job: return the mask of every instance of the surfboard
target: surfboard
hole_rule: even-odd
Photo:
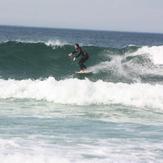
[[[91,74],[93,72],[86,70],[81,70],[83,71],[74,72],[77,74]]]

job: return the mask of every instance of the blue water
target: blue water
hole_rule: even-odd
[[[95,162],[99,163],[114,162],[134,162],[138,163],[151,162],[163,162],[163,72],[162,68],[163,64],[163,34],[133,33],[98,31],[90,31],[78,30],[12,27],[1,26],[0,29],[0,163],[17,163],[21,162],[34,163],[66,163]],[[86,63],[88,69],[92,71],[91,75],[86,76],[74,75],[78,68],[77,62],[72,62],[66,55],[73,50],[73,44],[77,42],[91,54],[91,59]]]
[[[146,45],[151,46],[158,45],[162,45],[163,39],[163,34],[142,33],[121,32],[105,31],[100,31],[80,30],[66,29],[36,28],[29,28],[15,27],[1,26],[0,29],[0,40],[3,41],[10,40],[35,41],[45,41],[53,40],[51,41],[58,40],[64,43],[79,43],[83,45],[91,45],[103,47],[107,47],[120,48],[129,45],[133,45],[142,46]]]

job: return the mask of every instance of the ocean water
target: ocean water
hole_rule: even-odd
[[[16,27],[0,26],[0,163],[103,163],[118,162],[155,163],[159,163],[163,162],[163,34],[135,33],[79,30]],[[78,62],[72,62],[67,55],[74,50],[73,45],[77,42],[90,54],[90,58],[86,63],[88,69],[93,73],[85,75],[78,75],[74,73],[79,70]]]

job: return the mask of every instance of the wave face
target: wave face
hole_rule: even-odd
[[[67,55],[68,54],[74,50],[73,46],[69,45],[64,45],[62,46],[58,44],[54,44],[50,42],[45,43],[39,42],[24,42],[8,41],[10,42],[5,42],[0,44],[0,68],[1,72],[0,73],[1,77],[6,78],[21,78],[19,79],[28,78],[38,78],[43,77],[54,76],[57,78],[61,78],[69,74],[69,75],[73,73],[78,70],[78,65],[74,63],[74,65]],[[105,49],[91,47],[91,52],[95,55],[101,51],[104,51]]]
[[[24,79],[33,78],[31,79],[46,78],[52,75],[56,79],[62,79],[69,78],[73,77],[81,79],[85,77],[81,76],[75,75],[75,71],[78,71],[79,67],[77,62],[73,62],[68,58],[67,54],[71,53],[74,49],[72,45],[68,44],[64,44],[59,42],[28,42],[9,41],[5,42],[0,42],[0,74],[1,78],[6,79],[10,78],[17,79]],[[122,48],[117,48],[90,46],[82,46],[91,55],[90,60],[85,64],[89,67],[88,69],[94,74],[86,76],[88,79],[96,81],[100,79],[105,81],[116,82],[131,82],[140,81],[163,82],[163,74],[162,70],[163,58],[161,54],[163,53],[163,46],[157,46],[149,47],[145,46],[141,47],[133,46],[129,46]]]

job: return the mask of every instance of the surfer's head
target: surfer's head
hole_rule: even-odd
[[[76,50],[77,49],[79,48],[79,44],[76,43],[74,46]]]

